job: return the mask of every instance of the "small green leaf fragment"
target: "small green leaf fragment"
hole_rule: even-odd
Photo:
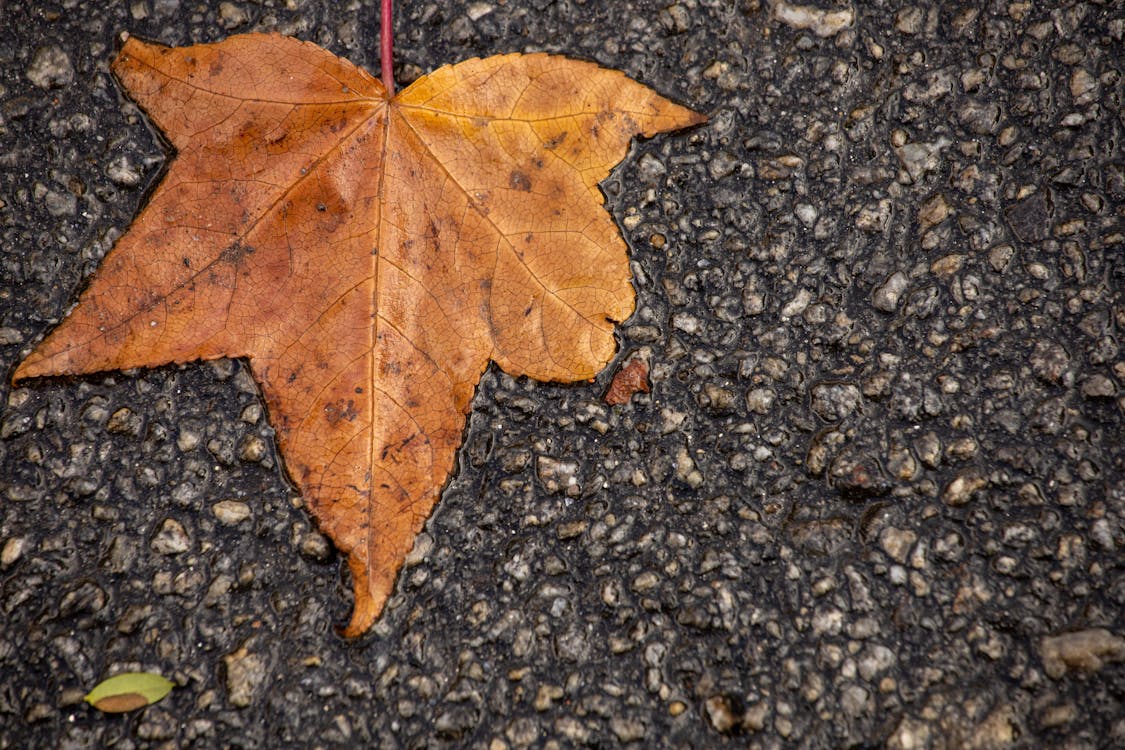
[[[166,696],[175,685],[157,673],[123,673],[104,680],[96,686],[85,696],[85,700],[95,708],[104,712],[114,713],[130,711],[158,702]]]

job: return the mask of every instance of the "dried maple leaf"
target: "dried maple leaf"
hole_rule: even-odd
[[[474,388],[490,359],[511,374],[561,382],[591,378],[615,353],[613,328],[635,308],[625,245],[605,209],[598,184],[624,156],[632,137],[681,128],[704,120],[612,70],[545,54],[505,55],[442,67],[391,98],[374,76],[316,46],[277,35],[249,34],[212,44],[173,49],[128,38],[111,69],[178,152],[156,192],[106,258],[75,309],[17,368],[13,380],[225,357],[246,357],[265,397],[286,466],[320,526],[348,558],[356,599],[346,636],[364,633],[382,610],[403,561],[451,472]]]

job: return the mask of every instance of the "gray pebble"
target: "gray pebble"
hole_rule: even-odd
[[[226,525],[235,525],[250,517],[251,513],[249,505],[244,502],[233,500],[222,500],[212,505],[212,511],[217,520]]]
[[[1095,374],[1083,381],[1081,390],[1084,395],[1090,398],[1112,398],[1116,393],[1116,387],[1114,381],[1103,375],[1099,374]]]
[[[549,492],[555,493],[560,492],[576,496],[580,491],[577,475],[579,466],[576,461],[556,459],[549,456],[538,456],[536,460],[536,473],[544,488]]]
[[[893,527],[885,527],[881,533],[879,539],[880,545],[891,558],[900,563],[905,563],[910,552],[917,540],[917,534],[909,529],[905,530]]]
[[[191,541],[182,524],[174,519],[166,518],[163,522],[158,533],[153,538],[150,545],[153,551],[163,555],[173,555],[185,552],[191,547]]]
[[[852,26],[855,19],[855,10],[851,8],[835,10],[823,10],[807,5],[789,3],[782,0],[776,0],[772,4],[772,12],[774,18],[796,29],[809,30],[818,36],[826,38],[837,35],[844,29]]]
[[[826,421],[838,421],[850,415],[859,407],[863,400],[862,394],[857,386],[849,383],[828,383],[815,385],[812,389],[811,398],[811,408],[820,418]]]
[[[65,50],[55,44],[37,49],[30,65],[26,71],[26,76],[34,85],[45,89],[62,87],[71,84],[74,78],[74,69],[69,56]]]
[[[236,651],[223,657],[223,662],[226,673],[226,687],[230,704],[237,708],[244,708],[250,706],[256,694],[269,675],[268,665],[264,657],[258,653],[249,650],[249,641],[242,644]]]
[[[121,155],[111,161],[106,168],[106,174],[114,183],[123,187],[134,187],[140,184],[142,177],[141,173],[134,167],[128,156]]]
[[[894,312],[898,305],[902,293],[907,288],[909,281],[905,273],[897,271],[875,290],[872,296],[872,302],[875,308],[884,312]]]

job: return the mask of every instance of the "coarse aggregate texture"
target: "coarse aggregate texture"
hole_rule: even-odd
[[[231,361],[0,387],[0,749],[44,747],[670,747],[1106,748],[1125,745],[1125,437],[1123,112],[1125,9],[1115,2],[945,4],[510,0],[506,2],[399,2],[397,56],[400,84],[444,63],[506,51],[558,51],[617,68],[712,118],[698,129],[641,143],[604,188],[633,252],[639,311],[621,330],[622,355],[648,359],[653,390],[613,408],[601,401],[615,365],[591,384],[553,385],[513,379],[492,368],[482,380],[456,473],[401,576],[389,608],[370,636],[348,643],[332,630],[346,619],[348,587],[336,553],[311,524],[287,481],[258,392],[244,364]],[[372,3],[143,0],[117,4],[3,3],[0,48],[0,371],[7,373],[64,312],[159,176],[167,153],[106,72],[120,30],[176,45],[257,29],[295,34],[377,70],[377,12]],[[178,685],[162,703],[125,716],[97,714],[81,698],[104,675],[134,669],[159,671]]]

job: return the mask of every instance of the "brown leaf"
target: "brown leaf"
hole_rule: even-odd
[[[636,392],[650,393],[650,386],[648,380],[649,367],[646,361],[638,356],[630,360],[616,372],[603,399],[610,405],[618,405],[627,403]]]
[[[402,562],[449,476],[475,386],[490,359],[512,374],[557,381],[588,380],[615,353],[614,325],[632,313],[634,302],[625,245],[605,209],[598,184],[624,156],[631,138],[681,128],[704,120],[612,70],[545,54],[505,55],[440,68],[388,100],[382,84],[367,72],[311,44],[275,35],[247,34],[212,44],[173,49],[128,38],[111,69],[178,151],[164,180],[104,262],[72,313],[17,369],[14,380],[226,357],[246,357],[261,385],[289,472],[323,530],[346,555],[355,587],[355,606],[346,636],[363,634],[381,612]]]

